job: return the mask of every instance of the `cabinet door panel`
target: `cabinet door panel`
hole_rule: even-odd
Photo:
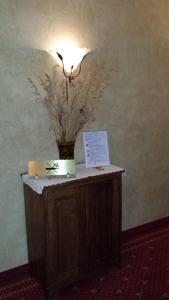
[[[113,201],[113,197],[114,193],[112,179],[102,181],[98,182],[89,184],[87,188],[87,217],[88,239],[88,266],[90,270],[98,269],[110,266],[113,262],[115,258],[113,256],[113,249],[117,241],[112,237],[114,236],[113,231],[117,231],[116,226],[120,226],[114,223],[114,213],[113,209],[116,209]],[[118,201],[117,196],[115,201]]]
[[[65,188],[64,191],[58,191],[53,193],[53,197],[50,200],[48,206],[48,261],[49,281],[52,282],[52,281],[65,284],[64,283],[73,281],[77,277],[79,277],[81,270],[85,264],[85,248],[86,250],[85,239],[86,234],[85,231],[85,205],[83,189],[81,188],[69,189],[71,188]]]

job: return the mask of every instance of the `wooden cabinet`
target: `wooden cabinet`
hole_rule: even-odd
[[[120,263],[120,244],[121,222],[121,191],[122,171],[85,178],[54,185],[44,187],[42,194],[37,193],[24,183],[25,206],[27,231],[28,251],[29,260],[32,273],[39,279],[48,294],[56,290],[77,282],[77,281],[102,272],[109,268],[118,267]]]

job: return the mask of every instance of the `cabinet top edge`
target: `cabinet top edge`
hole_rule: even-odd
[[[97,178],[101,176],[102,177],[105,175],[114,175],[112,176],[125,172],[125,169],[112,165],[109,166],[104,168],[103,170],[99,170],[95,168],[85,168],[85,164],[77,164],[76,167],[76,177],[66,178],[61,177],[47,178],[37,178],[39,179],[31,178],[27,175],[29,174],[23,174],[22,177],[23,183],[27,185],[38,194],[42,194],[44,189],[54,186],[58,186],[69,183],[77,181],[83,181],[83,182],[87,181],[92,178],[97,177]]]

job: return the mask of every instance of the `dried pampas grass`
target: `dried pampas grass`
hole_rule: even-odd
[[[40,77],[39,83],[45,92],[45,96],[41,95],[40,89],[29,77],[28,79],[34,91],[33,93],[37,99],[42,100],[48,111],[51,122],[51,128],[54,132],[57,141],[75,141],[78,134],[83,128],[86,123],[94,121],[95,117],[97,104],[101,98],[104,90],[109,80],[109,75],[110,71],[108,67],[105,63],[100,64],[96,62],[85,60],[80,76],[70,82],[63,74],[60,66],[56,65],[53,68],[51,75],[45,73],[43,77]]]

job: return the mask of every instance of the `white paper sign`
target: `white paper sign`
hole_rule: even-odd
[[[108,143],[107,136],[107,132],[105,131],[95,131],[91,132],[83,132],[83,137],[85,156],[85,160],[86,166],[87,168],[92,167],[110,166],[109,153]]]

